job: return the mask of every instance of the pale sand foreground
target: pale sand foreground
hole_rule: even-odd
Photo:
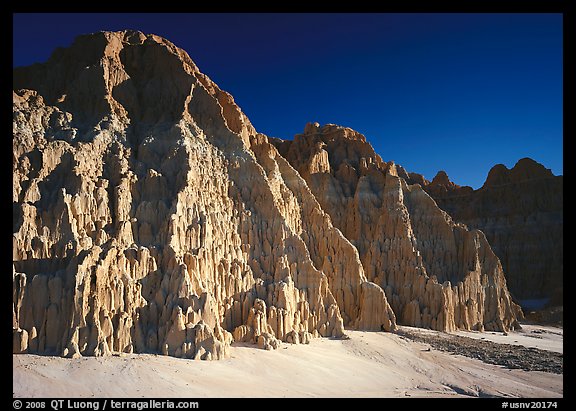
[[[563,375],[510,369],[484,363],[478,360],[430,349],[427,344],[410,341],[391,333],[347,331],[350,340],[313,339],[309,346],[284,344],[276,351],[264,351],[251,346],[233,344],[231,359],[219,361],[195,361],[155,355],[126,355],[101,358],[87,357],[75,359],[29,355],[13,355],[13,389],[15,397],[178,397],[200,398],[206,397],[418,397],[500,396],[513,397],[563,397]],[[538,341],[539,348],[556,349],[562,346],[561,335],[550,333],[547,338],[531,338]],[[481,337],[493,339],[506,338],[507,343],[525,341],[530,330],[523,335],[514,333],[507,336],[485,333]]]

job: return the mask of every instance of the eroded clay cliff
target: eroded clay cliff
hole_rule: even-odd
[[[494,251],[501,261],[506,275],[508,286],[513,295],[519,300],[546,299],[552,304],[561,305],[563,301],[563,177],[553,175],[549,169],[529,158],[522,158],[510,169],[501,164],[494,166],[490,171],[484,184],[480,189],[474,190],[470,187],[461,187],[451,182],[445,173],[443,178],[436,177],[432,182],[423,185],[424,189],[433,197],[441,208],[446,211],[457,221],[462,222],[471,228],[477,228],[483,231]]]
[[[216,359],[227,357],[231,341],[249,341],[268,349],[277,347],[279,341],[307,343],[314,336],[344,336],[344,326],[372,330],[394,330],[396,317],[372,269],[366,275],[356,248],[332,223],[299,173],[286,161],[264,135],[258,134],[229,94],[221,90],[197,68],[187,54],[165,39],[135,31],[97,33],[79,37],[71,47],[57,50],[48,62],[14,70],[13,119],[13,330],[14,352],[46,353],[66,356],[105,355],[114,352],[152,352],[187,358]],[[500,310],[507,305],[490,302],[492,309]],[[444,293],[442,286],[431,285],[437,292]]]
[[[362,135],[351,129],[334,125],[321,126],[316,123],[307,125],[303,134],[296,135],[293,140],[273,140],[280,152],[305,179],[321,206],[331,217],[333,223],[358,250],[367,278],[384,290],[400,324],[448,331],[458,329],[493,330],[505,331],[516,327],[519,307],[512,302],[500,262],[490,247],[483,233],[478,230],[468,230],[464,225],[454,222],[418,184],[406,184],[410,177],[402,167],[384,162]]]

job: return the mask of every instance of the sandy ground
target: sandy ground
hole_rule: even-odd
[[[87,357],[76,359],[30,355],[13,355],[13,397],[187,397],[191,398],[214,397],[486,397],[563,397],[563,375],[537,371],[523,371],[485,363],[479,360],[436,350],[425,343],[415,342],[391,333],[348,331],[349,340],[313,339],[309,346],[284,344],[276,351],[265,351],[246,345],[233,345],[230,359],[219,361],[195,361],[155,355],[125,355],[102,358]],[[464,333],[468,336],[496,341],[504,338],[507,344],[539,344],[539,349],[562,350],[562,329],[551,327],[526,328],[522,331],[504,336],[500,333]],[[548,331],[532,333],[535,328]],[[543,338],[534,338],[532,334]]]

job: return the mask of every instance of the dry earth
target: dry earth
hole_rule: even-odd
[[[563,375],[563,355],[562,348],[555,337],[550,338],[550,334],[562,335],[562,331],[554,331],[541,327],[531,327],[518,335],[511,336],[507,333],[490,333],[490,337],[486,337],[484,333],[459,332],[452,334],[431,333],[420,329],[404,327],[398,331],[399,335],[412,340],[427,343],[432,347],[439,350],[472,358],[476,358],[486,363],[498,365],[513,369],[522,369],[528,371],[544,371]],[[538,342],[528,341],[536,338]],[[525,345],[518,342],[522,340]]]
[[[465,356],[475,342],[480,346],[492,340],[491,350],[508,348],[497,342],[505,338],[512,344],[520,345],[531,342],[538,345],[540,355],[552,358],[562,352],[562,328],[526,326],[522,331],[504,336],[500,333],[463,333],[452,336],[433,331],[402,327],[402,335],[379,332],[346,331],[350,339],[313,339],[309,346],[284,344],[276,351],[261,350],[250,345],[233,343],[231,358],[219,361],[195,361],[155,355],[125,355],[106,357],[85,357],[77,359],[30,355],[13,355],[13,387],[15,397],[233,397],[532,397],[563,397],[563,375],[558,373],[508,368]],[[451,339],[464,344],[457,355],[434,348],[439,341]],[[429,339],[430,344],[406,338],[407,333]]]

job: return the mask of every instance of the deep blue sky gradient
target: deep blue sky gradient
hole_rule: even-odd
[[[531,157],[557,174],[563,174],[562,103],[562,14],[554,14],[277,14],[92,14],[14,14],[14,67],[45,61],[56,47],[70,45],[76,35],[103,30],[135,29],[163,36],[188,52],[199,68],[223,89],[231,93],[258,131],[273,137],[290,138],[301,132],[307,122],[334,123],[350,127],[364,134],[385,161],[391,160],[430,179],[443,168],[455,183],[477,188],[482,185],[490,168],[500,162],[511,168],[521,157]]]

